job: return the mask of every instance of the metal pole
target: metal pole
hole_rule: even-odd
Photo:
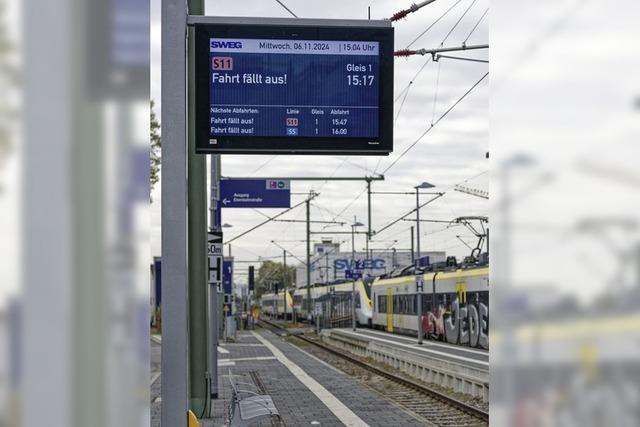
[[[355,228],[355,216],[354,218],[354,223],[352,226],[352,257],[351,261],[352,283],[352,299],[351,303],[352,325],[352,330],[356,332],[356,327],[355,304],[355,277],[354,272],[355,268],[355,232],[354,234]]]
[[[186,30],[186,2],[178,0],[164,0],[161,12],[162,20],[162,121],[163,152],[162,189],[162,249],[163,271],[162,291],[163,297],[162,388],[161,422],[163,426],[186,426],[188,406],[188,373],[187,276],[187,180],[186,137],[187,133],[185,72],[186,66],[185,38]]]
[[[187,119],[188,139],[187,164],[188,198],[187,202],[188,212],[188,271],[189,355],[189,364],[190,408],[194,414],[203,414],[208,407],[207,384],[209,374],[207,369],[209,348],[207,331],[208,313],[207,288],[208,284],[207,265],[207,215],[206,160],[205,156],[195,154],[195,93],[196,89],[194,80],[195,48],[193,28],[189,28],[187,48]],[[188,0],[187,3],[190,14],[200,15],[204,14],[204,0]]]
[[[420,346],[423,342],[423,338],[424,332],[423,333],[422,314],[422,303],[423,285],[424,287],[423,280],[423,275],[416,274],[417,296],[417,319],[418,323],[417,327],[418,333],[418,343]]]
[[[283,287],[284,293],[283,291],[284,297],[284,319],[283,319],[286,323],[287,313],[287,301],[286,297],[287,291],[287,271],[286,254],[286,250],[283,250]]]
[[[414,240],[414,227],[412,226],[410,227],[411,241],[411,260],[412,264],[415,263],[415,259]]]
[[[221,322],[219,320],[219,302],[217,284],[207,284],[208,296],[208,330],[209,345],[208,362],[208,370],[210,378],[210,397],[214,399],[218,397],[219,393],[218,384],[218,355],[217,348],[219,337],[219,330]],[[218,192],[219,174],[218,161],[219,163],[219,155],[210,155],[210,192],[209,225],[211,231],[221,231],[219,220],[218,203],[219,196]]]
[[[368,257],[370,259],[369,252],[369,242],[372,236],[371,223],[371,180],[367,180],[367,186],[368,208],[368,217],[367,226],[368,228],[366,238],[365,259],[365,263]]]
[[[371,230],[372,225],[371,204],[371,181],[369,178],[367,181],[367,186],[368,208],[368,224],[367,241],[367,245],[368,247],[368,243],[371,238],[372,234],[372,228]]]
[[[419,213],[420,209],[419,198],[419,188],[416,186],[416,230],[417,234],[416,247],[417,252],[415,272],[416,274],[417,306],[417,322],[418,340],[418,344],[422,344],[423,340],[422,321],[422,288],[421,277],[418,273],[418,265],[420,261],[421,254],[420,247],[420,220]]]
[[[325,257],[325,262],[326,280],[327,285],[329,282],[329,273],[328,258],[328,254],[326,254]]]
[[[307,315],[311,314],[311,275],[310,268],[311,264],[310,255],[310,216],[310,202],[311,196],[306,201],[306,218],[307,222],[306,231],[306,265],[307,299]]]
[[[420,208],[419,199],[419,188],[416,188],[416,258],[419,263],[420,256],[421,258],[420,237],[420,216],[419,212]]]

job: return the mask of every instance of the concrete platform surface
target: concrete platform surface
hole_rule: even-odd
[[[272,398],[286,426],[307,426],[311,425],[330,426],[415,426],[423,424],[410,414],[386,400],[374,391],[360,384],[350,377],[272,333],[265,330],[239,332],[236,343],[223,343],[219,349],[219,398],[213,401],[214,418],[202,421],[203,426],[224,426],[232,391],[228,376],[230,370],[237,380],[261,385]],[[160,403],[153,399],[157,395],[161,378],[157,378],[152,387],[152,426],[159,426]],[[256,425],[272,425],[268,419]],[[157,349],[153,354],[158,355]]]

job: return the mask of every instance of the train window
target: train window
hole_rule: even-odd
[[[371,285],[369,284],[364,283],[363,285],[365,290],[365,292],[368,298],[371,298]]]
[[[394,314],[412,315],[416,315],[416,300],[415,295],[394,295]]]
[[[386,313],[387,309],[386,304],[386,295],[379,295],[378,298],[378,312],[381,313]]]
[[[393,299],[394,303],[394,314],[412,315],[416,315],[417,309],[416,301],[417,301],[415,293],[410,295],[394,295]]]

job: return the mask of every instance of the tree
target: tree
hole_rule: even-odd
[[[265,261],[258,270],[256,281],[256,294],[258,299],[264,293],[272,292],[274,283],[278,283],[280,287],[284,278],[284,264],[271,261]],[[294,285],[296,268],[292,266],[287,266],[287,286],[290,287]]]
[[[14,46],[9,39],[4,24],[5,22],[6,0],[0,0],[0,92],[2,95],[0,98],[0,169],[7,159],[11,149],[12,143],[16,133],[16,124],[18,120],[17,96],[17,89],[19,85],[19,74]],[[1,184],[0,185],[0,191],[2,191]]]
[[[152,99],[150,102],[150,141],[151,145],[150,150],[150,191],[152,192],[159,179],[161,160],[161,146],[160,125],[154,111],[154,107],[155,103]]]

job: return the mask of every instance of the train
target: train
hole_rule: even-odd
[[[277,294],[271,293],[263,294],[261,297],[261,309],[262,313],[272,316],[277,315],[282,317],[286,313],[289,318],[293,312],[293,300],[291,294],[292,289],[284,290],[284,298],[283,295],[282,290]],[[285,299],[286,297],[286,311],[285,308]]]
[[[424,338],[489,350],[489,264],[458,265],[450,261],[422,268],[417,271],[423,277],[422,312],[422,329]],[[389,332],[417,336],[418,332],[416,268],[409,266],[372,279],[356,281],[356,318],[358,326],[367,326]],[[286,292],[288,318],[295,311],[300,318],[313,319],[319,307],[325,317],[350,316],[352,281],[338,281],[333,283],[311,286],[312,310],[311,317],[307,311],[307,287],[300,287]],[[281,294],[271,294],[262,294],[261,303],[263,313],[271,315],[284,313],[284,299]]]
[[[307,286],[286,290],[287,315],[290,319],[294,309],[299,319],[314,319],[318,307],[323,313],[328,314],[329,310],[333,310],[333,316],[350,315],[351,311],[351,303],[352,281],[339,280],[326,284],[313,284],[310,290],[311,302],[311,314],[307,309]],[[371,326],[373,304],[370,298],[370,287],[361,280],[355,281],[356,318],[357,324],[361,326]],[[285,300],[281,293],[268,293],[261,296],[261,310],[263,314],[283,316]]]
[[[422,309],[422,329],[425,337],[450,343],[485,349],[489,349],[489,266],[478,266],[464,267],[452,266],[448,268],[422,271],[423,280]],[[418,336],[417,295],[415,269],[410,267],[396,275],[382,276],[376,279],[371,285],[371,297],[373,302],[372,319],[372,326],[385,331]]]

